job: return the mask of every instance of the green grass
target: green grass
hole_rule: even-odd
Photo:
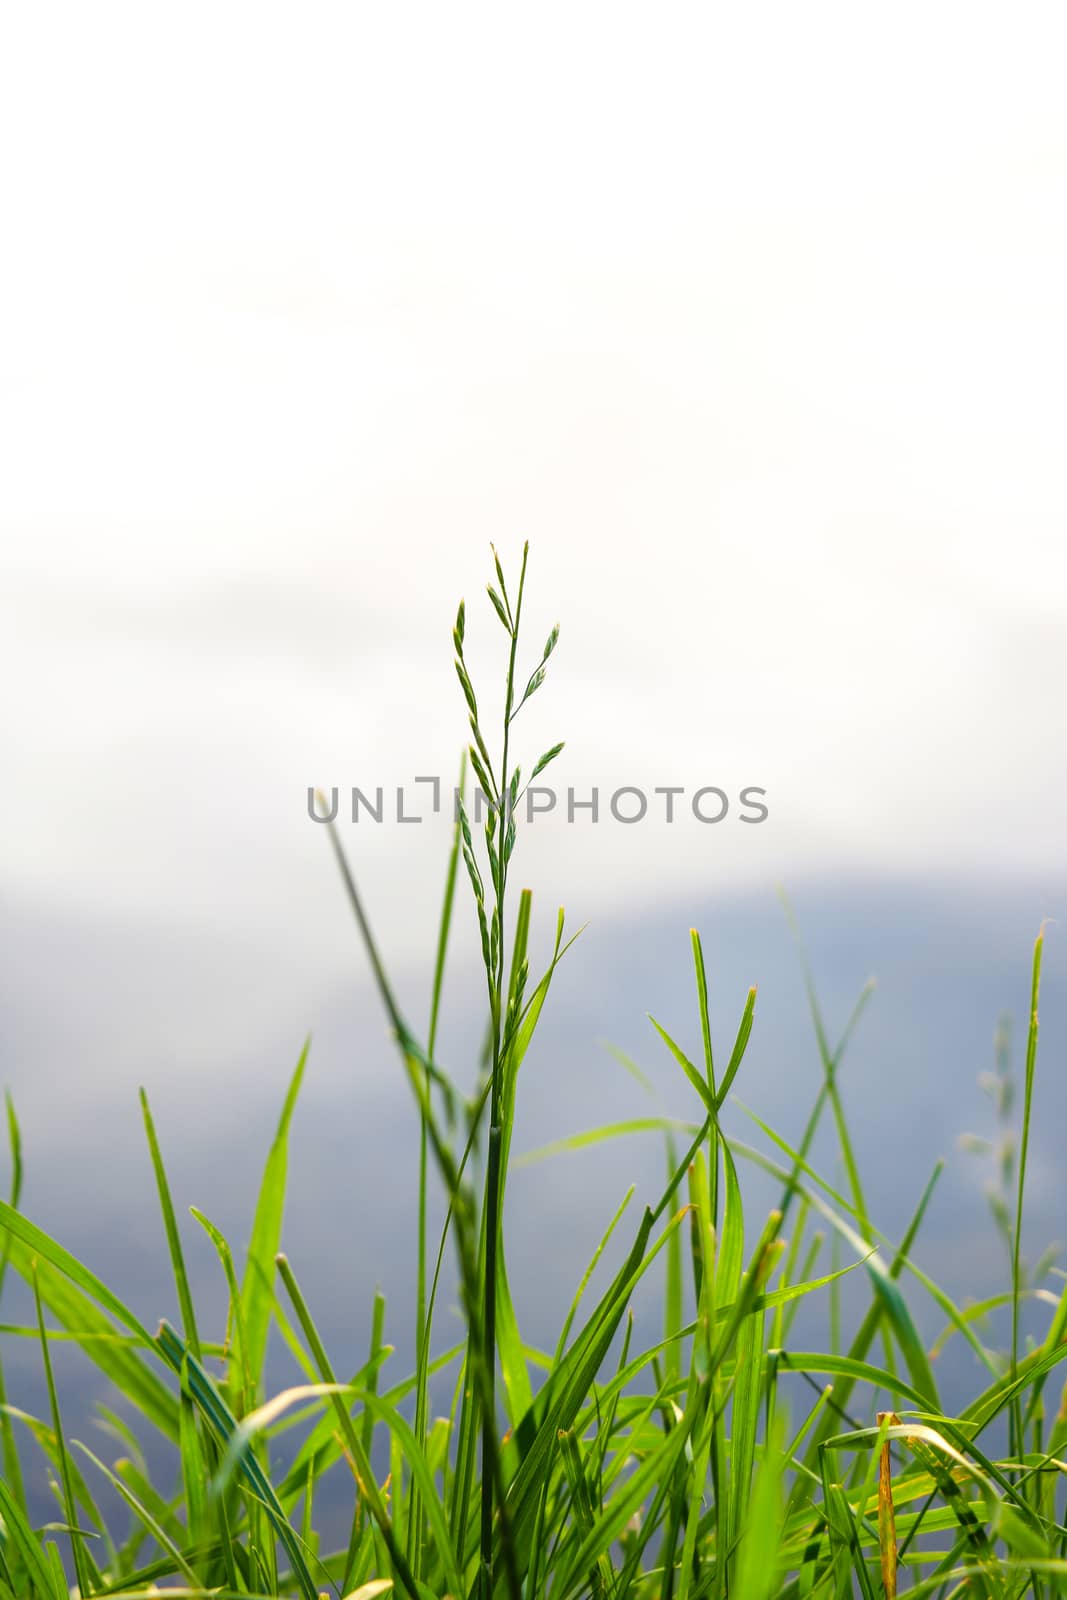
[[[518,670],[527,556],[511,591],[496,553],[491,605],[505,638],[506,684],[501,729],[489,733],[465,662],[465,607],[454,625],[455,664],[470,724],[469,766],[490,804],[480,833],[461,809],[446,870],[426,1035],[399,1009],[337,828],[328,833],[418,1115],[418,1224],[412,1247],[415,1371],[385,1388],[387,1309],[377,1296],[366,1363],[356,1373],[337,1372],[281,1242],[289,1134],[308,1052],[301,1054],[267,1159],[243,1269],[217,1226],[193,1207],[217,1254],[230,1294],[225,1327],[198,1322],[162,1148],[145,1096],[141,1108],[182,1326],[150,1327],[88,1268],[21,1213],[20,1129],[9,1101],[12,1190],[0,1207],[0,1283],[13,1270],[32,1288],[41,1349],[49,1414],[31,1418],[8,1400],[0,1367],[0,1600],[113,1594],[350,1595],[525,1600],[760,1600],[771,1597],[1067,1593],[1067,1539],[1059,1484],[1067,1471],[1067,1290],[1050,1291],[1051,1257],[1027,1273],[1021,1248],[1037,1037],[1042,934],[1036,940],[1021,1114],[1016,1131],[1005,1048],[989,1081],[1002,1125],[989,1204],[1006,1249],[1005,1294],[978,1307],[960,1307],[921,1271],[912,1255],[940,1168],[918,1194],[903,1238],[887,1238],[870,1213],[838,1082],[845,1050],[870,991],[834,1046],[804,965],[823,1078],[797,1148],[752,1111],[753,1145],[724,1133],[720,1114],[743,1080],[746,1049],[760,1013],[751,989],[726,1048],[712,1038],[702,941],[692,932],[696,1061],[659,1020],[652,1024],[692,1103],[690,1121],[654,1116],[590,1130],[536,1154],[542,1157],[637,1133],[662,1140],[667,1166],[661,1195],[636,1218],[623,1196],[549,1352],[524,1341],[509,1286],[504,1222],[519,1073],[569,941],[559,912],[551,960],[536,979],[529,968],[530,894],[509,892],[523,771],[513,756],[517,716],[542,683],[559,635],[553,629],[531,674]],[[135,1434],[108,1413],[126,1448],[110,1465],[65,1433],[50,1349],[72,1339],[174,1455],[180,1488],[168,1494],[151,1481]],[[438,1057],[437,1032],[452,922],[464,876],[473,899],[484,968],[487,1027],[483,1080],[463,1119],[464,1097]],[[957,1338],[971,1347],[982,1381],[960,1416],[944,1415],[932,1360],[916,1328],[916,1308],[932,1299],[945,1325],[936,1349]],[[327,1475],[343,1479],[351,1499],[350,1536],[326,1550],[316,1530],[316,1498]],[[447,1253],[453,1253],[465,1322],[461,1341],[442,1344],[435,1321]],[[634,1292],[651,1281],[662,1295],[662,1335],[650,1349],[635,1347]],[[301,1382],[268,1397],[264,1377],[271,1335],[287,1344]],[[779,1201],[767,1217],[746,1215],[743,1173],[753,1166],[775,1181]],[[42,1475],[42,1456],[57,1498],[55,1520],[35,1527],[25,1486]],[[824,1119],[835,1136],[841,1186],[814,1170],[811,1154]],[[793,1337],[799,1308],[823,1317],[823,1349],[801,1349]],[[1010,1349],[987,1348],[985,1314],[1010,1311]],[[443,1185],[447,1217],[440,1239],[431,1236],[431,1183]],[[300,1443],[272,1478],[272,1444],[288,1430]],[[129,1523],[109,1528],[97,1500],[122,1501]],[[1022,1308],[1046,1321],[1042,1336],[1023,1340]],[[556,744],[531,765],[528,782],[561,752]],[[431,1402],[443,1382],[454,1401],[441,1412]]]

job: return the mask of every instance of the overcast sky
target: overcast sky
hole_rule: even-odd
[[[305,817],[306,786],[389,785],[455,769],[466,726],[449,643],[456,601],[466,595],[474,670],[498,689],[504,640],[483,593],[495,540],[510,571],[530,538],[528,671],[552,622],[563,625],[548,681],[514,728],[523,763],[564,737],[559,785],[767,789],[766,824],[537,825],[523,842],[522,878],[584,916],[679,889],[882,873],[1062,877],[1067,659],[1067,300],[1067,134],[1062,81],[1066,26],[1060,6],[816,5],[795,6],[34,6],[6,12],[0,57],[3,517],[0,872],[14,901],[268,938],[328,963],[343,913],[322,835]],[[438,898],[446,828],[437,825],[346,828],[380,924],[393,940]]]

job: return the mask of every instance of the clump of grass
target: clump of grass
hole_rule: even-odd
[[[80,1595],[280,1595],[532,1600],[699,1600],[959,1594],[1041,1596],[1067,1590],[1067,1540],[1058,1488],[1067,1467],[1067,1390],[1048,1418],[1044,1391],[1067,1355],[1067,1292],[1039,1291],[1048,1312],[1044,1337],[1022,1348],[1020,1308],[1052,1261],[1027,1276],[1020,1249],[1037,1040],[1042,934],[1036,940],[1021,1122],[1017,1145],[1001,1146],[992,1209],[1007,1248],[1012,1347],[1001,1359],[977,1338],[978,1308],[961,1308],[919,1269],[912,1252],[941,1169],[933,1171],[902,1239],[886,1238],[869,1213],[838,1082],[844,1051],[870,991],[864,991],[842,1039],[833,1046],[804,966],[823,1077],[798,1147],[750,1112],[762,1141],[752,1147],[724,1133],[720,1115],[741,1071],[756,1017],[756,989],[747,992],[728,1052],[713,1042],[702,941],[690,934],[700,1051],[693,1061],[662,1022],[652,1026],[691,1092],[691,1121],[643,1118],[639,1129],[663,1136],[668,1164],[661,1195],[634,1221],[625,1195],[577,1291],[551,1353],[524,1341],[509,1287],[504,1221],[518,1078],[558,966],[570,948],[560,910],[551,959],[535,983],[529,971],[530,893],[509,894],[523,772],[514,755],[515,718],[543,682],[560,634],[554,627],[530,673],[519,661],[527,550],[512,589],[496,554],[488,598],[506,639],[505,701],[496,735],[485,725],[465,657],[466,610],[461,603],[452,635],[470,732],[468,760],[487,807],[481,831],[460,804],[446,872],[426,1035],[400,1010],[337,828],[329,836],[419,1117],[415,1371],[383,1390],[385,1305],[377,1296],[368,1359],[354,1375],[338,1375],[281,1241],[289,1132],[308,1052],[300,1056],[265,1168],[243,1270],[222,1232],[196,1208],[230,1290],[226,1324],[209,1339],[198,1321],[159,1137],[145,1095],[142,1114],[182,1323],[150,1333],[135,1310],[21,1212],[20,1129],[9,1101],[12,1190],[0,1207],[0,1288],[9,1267],[33,1288],[49,1415],[31,1418],[6,1401],[0,1367],[0,1600],[66,1600],[72,1578]],[[178,1458],[181,1490],[170,1498],[151,1481],[134,1435],[112,1416],[130,1450],[111,1466],[66,1434],[49,1349],[58,1337],[74,1340]],[[438,1055],[438,1021],[461,862],[473,899],[486,983],[486,1074],[464,1125],[455,1116],[460,1091]],[[910,1294],[930,1297],[975,1354],[985,1377],[962,1414],[948,1417],[910,1305]],[[350,1481],[351,1533],[340,1548],[323,1550],[315,1525],[316,1494],[335,1473]],[[60,1522],[33,1525],[17,1422],[51,1468]],[[440,1348],[434,1321],[445,1254],[454,1250],[466,1332],[455,1348]],[[635,1349],[631,1299],[648,1274],[663,1274],[663,1335],[651,1348]],[[268,1398],[263,1373],[272,1328],[285,1340],[305,1381]],[[780,1185],[779,1204],[752,1228],[739,1174],[752,1163]],[[842,1194],[813,1168],[810,1151],[828,1110],[847,1182]],[[827,1349],[800,1350],[792,1337],[798,1307],[822,1305],[827,1309]],[[844,1349],[839,1280],[854,1271],[866,1282],[866,1305]],[[105,1483],[132,1513],[132,1532],[120,1540],[95,1499]],[[286,1470],[272,1473],[272,1445],[297,1420],[305,1430]],[[433,1256],[429,1216],[433,1171],[448,1203]],[[636,1130],[631,1122],[588,1131],[553,1148],[578,1147]],[[430,1378],[449,1374],[455,1402],[435,1416]],[[832,1270],[817,1273],[819,1223],[837,1242]],[[1011,1109],[1003,1053],[991,1084],[1004,1120]],[[798,1374],[815,1394],[806,1415],[789,1415]],[[623,1262],[607,1277],[603,1252],[622,1236]],[[529,782],[562,752],[558,743],[532,761]]]

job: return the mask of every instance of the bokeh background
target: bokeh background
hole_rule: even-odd
[[[520,837],[515,879],[534,888],[538,948],[546,950],[558,903],[586,930],[561,969],[522,1085],[518,1150],[654,1106],[606,1048],[630,1051],[675,1116],[694,1110],[645,1013],[698,1046],[687,930],[704,932],[720,1050],[730,1041],[749,984],[761,991],[743,1098],[795,1134],[820,1083],[799,962],[776,891],[791,895],[833,1033],[870,975],[879,983],[842,1072],[876,1218],[898,1233],[935,1159],[948,1160],[919,1259],[957,1295],[993,1293],[1005,1270],[981,1194],[988,1172],[956,1136],[993,1127],[977,1082],[1005,1011],[1025,1038],[1031,946],[1043,918],[1065,916],[1066,422],[1067,157],[1060,8],[906,4],[888,12],[819,3],[802,7],[42,6],[5,14],[0,59],[2,410],[0,1047],[24,1134],[27,1211],[127,1295],[146,1321],[173,1309],[135,1091],[149,1089],[180,1203],[196,1202],[242,1243],[273,1124],[305,1034],[314,1040],[295,1128],[286,1244],[346,1368],[358,1366],[376,1283],[388,1293],[397,1378],[410,1356],[416,1123],[307,786],[389,787],[456,770],[467,727],[449,643],[456,602],[466,596],[471,669],[498,704],[504,639],[484,594],[494,540],[510,573],[529,538],[529,667],[554,621],[563,628],[547,683],[515,726],[523,762],[566,739],[551,776],[562,787],[764,787],[765,825],[543,820]],[[653,1138],[516,1171],[508,1222],[515,1296],[529,1337],[549,1341],[587,1257],[628,1182],[651,1194],[664,1160]],[[444,818],[343,828],[384,951],[414,1019],[424,1020],[450,827]],[[1067,948],[1049,928],[1027,1251],[1061,1234]],[[483,1004],[472,910],[461,885],[441,1052],[462,1083],[474,1082]],[[13,1335],[3,1352],[13,1399],[39,1401],[38,1354]],[[210,1247],[189,1234],[196,1281],[221,1318],[224,1301]],[[82,1361],[62,1357],[72,1411],[99,1397]]]

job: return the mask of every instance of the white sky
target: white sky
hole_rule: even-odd
[[[465,593],[475,661],[503,642],[483,594],[494,539],[510,567],[531,539],[529,662],[557,617],[563,634],[548,683],[515,729],[525,763],[561,736],[560,783],[765,785],[772,815],[764,827],[539,827],[523,842],[523,876],[577,914],[686,887],[861,872],[1062,873],[1067,661],[1067,128],[1062,7],[906,6],[37,6],[6,10],[0,42],[2,523],[0,875],[17,898],[329,945],[343,913],[322,835],[303,814],[307,783],[372,786],[455,768],[466,725],[449,655],[455,603]],[[348,829],[379,921],[395,935],[438,899],[444,832]]]

